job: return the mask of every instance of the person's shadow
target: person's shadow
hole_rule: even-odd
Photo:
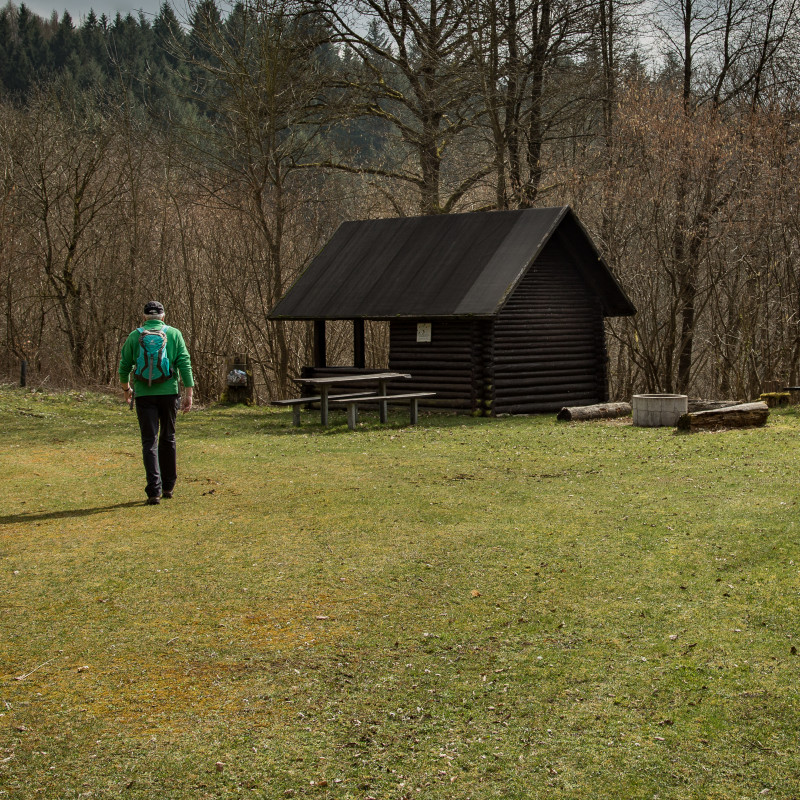
[[[24,512],[19,514],[0,516],[0,525],[6,525],[62,519],[78,518],[119,509],[143,505],[141,501],[130,501],[130,502],[98,507],[49,512],[45,511],[37,512]]]

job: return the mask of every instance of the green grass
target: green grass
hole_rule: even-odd
[[[796,798],[800,796],[799,699],[800,528],[798,524],[797,451],[800,417],[793,408],[773,410],[766,428],[689,435],[630,426],[629,421],[565,424],[551,416],[491,419],[424,415],[413,429],[398,415],[383,427],[368,412],[355,433],[338,414],[327,431],[307,416],[301,429],[291,429],[289,411],[211,408],[179,419],[179,482],[174,500],[146,508],[136,417],[113,399],[78,393],[53,395],[0,389],[0,497],[0,798],[436,798]]]

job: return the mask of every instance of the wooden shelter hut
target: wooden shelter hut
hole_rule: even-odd
[[[486,414],[551,412],[567,406],[596,404],[608,400],[604,317],[635,314],[635,308],[603,260],[587,232],[570,207],[561,207],[345,222],[271,312],[271,319],[315,321],[314,375],[325,370],[325,321],[352,320],[354,328],[354,369],[364,368],[364,320],[388,320],[390,329],[389,370],[412,374],[397,390],[437,392],[430,405]]]

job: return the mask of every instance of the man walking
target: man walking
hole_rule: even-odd
[[[148,505],[160,504],[161,498],[172,498],[177,477],[175,423],[179,404],[184,412],[191,410],[194,386],[190,356],[181,333],[178,329],[164,324],[165,312],[163,305],[157,301],[150,301],[143,307],[144,325],[131,332],[123,346],[119,368],[119,375],[127,402],[132,403],[135,395],[136,410],[141,434],[143,458],[147,480],[146,491]],[[178,375],[186,389],[181,405],[178,381]]]

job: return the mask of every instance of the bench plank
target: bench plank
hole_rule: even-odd
[[[322,402],[322,396],[310,396],[281,400],[271,401],[271,405],[275,406],[292,408],[292,423],[294,427],[299,427],[301,423],[300,414],[301,406],[309,404]],[[345,400],[349,398],[364,397],[374,394],[368,390],[363,392],[350,392],[343,394],[333,396],[329,396],[329,401],[336,399]]]
[[[400,401],[409,401],[410,411],[410,424],[415,425],[418,421],[418,402],[420,398],[432,397],[437,394],[434,392],[414,392],[414,393],[369,395],[364,397],[348,399],[344,398],[330,398],[329,402],[338,405],[346,405],[348,417],[348,426],[351,430],[355,430],[357,423],[358,403],[366,403],[378,402],[380,406],[380,423],[386,423],[388,418],[387,406],[389,402]]]

